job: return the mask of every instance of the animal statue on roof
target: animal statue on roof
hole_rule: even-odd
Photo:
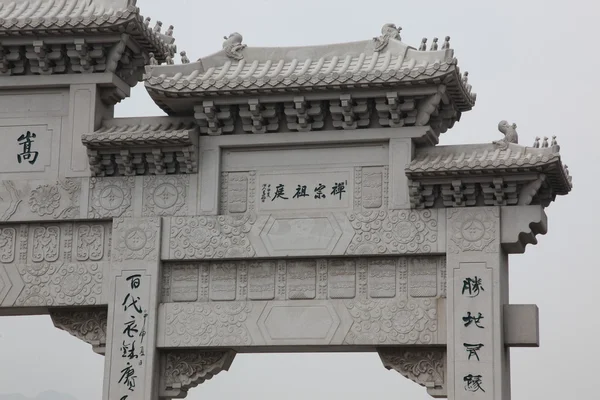
[[[501,149],[505,149],[508,148],[508,144],[511,143],[518,144],[518,135],[516,130],[517,126],[515,123],[511,124],[504,120],[502,120],[498,125],[498,130],[504,134],[504,138],[498,141],[493,141],[493,144],[500,146]]]
[[[234,32],[228,36],[224,36],[225,40],[223,44],[223,48],[227,56],[236,60],[240,60],[244,58],[243,57],[242,50],[247,47],[244,43],[242,45],[243,37],[240,33]]]
[[[385,49],[388,44],[390,39],[394,39],[399,41],[401,40],[400,31],[403,29],[400,27],[396,27],[396,25],[392,23],[387,23],[382,27],[381,31],[382,35],[378,37],[373,38],[374,43],[375,47],[374,46],[374,51],[379,52]]]

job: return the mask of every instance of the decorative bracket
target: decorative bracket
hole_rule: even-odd
[[[317,101],[309,102],[302,96],[293,98],[293,102],[285,103],[284,110],[286,117],[288,129],[303,132],[320,129],[324,127],[325,108],[321,102]]]
[[[250,133],[265,133],[278,130],[279,126],[279,121],[276,104],[270,104],[262,105],[258,99],[250,99],[247,105],[241,106],[239,112],[244,131]]]
[[[407,124],[414,124],[416,120],[417,112],[415,109],[415,103],[414,99],[407,99],[401,103],[398,92],[387,92],[385,98],[376,98],[376,108],[379,118],[379,122],[382,126],[401,127]]]
[[[396,371],[405,377],[422,386],[426,387],[428,394],[435,398],[443,398],[447,397],[447,390],[445,385],[446,377],[446,353],[445,349],[439,348],[423,349],[381,348],[377,350],[385,368]]]
[[[48,45],[41,41],[34,41],[32,46],[28,46],[26,56],[30,61],[31,72],[43,75],[49,75],[55,73],[62,73],[66,71],[66,64],[62,46],[60,45]]]
[[[91,345],[94,352],[98,354],[104,355],[106,347],[107,317],[107,310],[82,311],[60,310],[50,311],[50,316],[55,326],[56,327],[67,332],[81,340],[85,341]]]
[[[234,122],[235,114],[233,111],[231,106],[216,106],[213,101],[204,101],[201,106],[195,106],[195,117],[198,121],[201,133],[205,133],[209,135],[220,135],[224,133],[231,133],[234,129]]]
[[[348,129],[356,129],[360,127],[368,127],[370,122],[370,105],[367,99],[354,100],[350,94],[345,94],[340,96],[340,100],[334,100],[330,101],[330,110],[333,121],[333,126],[337,128]]]
[[[422,185],[420,182],[414,181],[409,183],[409,194],[411,206],[413,208],[429,208],[433,206],[438,194],[437,188],[434,184]]]
[[[161,380],[159,397],[162,399],[181,398],[185,398],[189,389],[197,386],[222,371],[227,371],[230,367],[236,354],[235,351],[174,350],[165,352],[161,356]]]
[[[501,221],[501,243],[504,250],[510,254],[523,254],[527,244],[537,244],[536,235],[541,234],[543,235],[547,233],[547,218],[542,205],[535,205],[531,206],[521,206],[501,207],[502,216]]]
[[[518,200],[517,183],[515,182],[505,182],[502,177],[493,178],[493,181],[488,185],[481,184],[482,192],[484,196],[484,204],[490,206],[497,206],[514,205],[518,203],[519,199]]]
[[[432,115],[437,115],[439,105],[442,99],[443,94],[444,94],[446,87],[442,85],[438,87],[438,92],[434,94],[429,96],[420,102],[418,106],[418,111],[415,124],[417,126],[424,126],[428,124]]]
[[[444,184],[441,186],[441,190],[444,206],[449,207],[472,206],[476,205],[477,199],[477,185],[474,183],[464,183],[460,180],[455,180],[450,184]]]

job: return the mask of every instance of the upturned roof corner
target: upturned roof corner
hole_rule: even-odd
[[[162,22],[157,21],[154,27],[150,25],[151,19],[142,17],[135,0],[70,0],[54,1],[50,0],[28,1],[0,0],[0,76],[21,75],[45,75],[79,73],[96,73],[113,72],[129,85],[133,86],[142,79],[144,66],[149,62],[151,52],[156,59],[162,62],[173,56],[177,50],[174,41],[172,25],[163,31]]]

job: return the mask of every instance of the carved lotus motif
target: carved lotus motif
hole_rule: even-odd
[[[451,241],[450,246],[450,251],[456,253],[460,251],[494,251],[494,248],[488,247],[496,238],[496,228],[497,210],[493,209],[480,209],[476,210],[460,210],[460,212],[450,214],[451,221],[450,228],[451,229],[450,236]]]
[[[48,215],[52,215],[56,209],[60,206],[60,192],[56,186],[48,185],[41,185],[32,191],[29,200],[30,210],[41,216]]]

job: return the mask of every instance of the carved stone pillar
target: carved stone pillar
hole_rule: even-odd
[[[85,341],[91,345],[94,352],[98,354],[104,355],[106,348],[107,324],[107,311],[104,309],[91,309],[82,311],[66,310],[50,310],[50,316],[53,322],[56,327],[67,332],[81,340]]]
[[[193,350],[170,350],[161,354],[160,387],[159,393],[160,399],[185,398],[189,389],[197,386],[222,371],[227,371],[231,365],[236,354],[234,351],[215,351]]]
[[[442,348],[380,348],[378,352],[385,368],[396,371],[405,377],[420,385],[425,387],[430,395],[435,398],[443,398],[447,397],[446,386],[446,351]]]
[[[447,301],[448,398],[454,400],[470,399],[475,398],[483,400],[510,400],[510,392],[509,351],[504,342],[504,305],[508,303],[508,258],[501,246],[500,235],[500,207],[447,208],[447,272],[448,276]]]
[[[160,278],[160,234],[161,218],[129,219],[120,217],[113,221],[113,242],[110,288],[111,296],[108,309],[108,337],[105,362],[105,371],[103,400],[157,400],[158,356],[156,348],[156,318],[159,298],[158,289]]]

